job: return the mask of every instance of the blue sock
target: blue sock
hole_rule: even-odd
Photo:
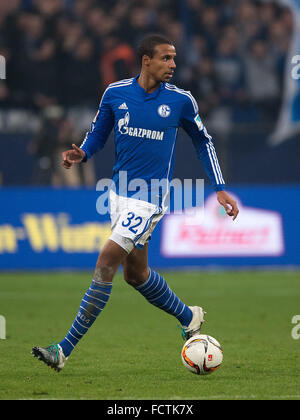
[[[174,315],[183,326],[188,326],[191,321],[193,316],[192,312],[189,307],[182,302],[175,294],[170,288],[164,278],[154,271],[150,269],[150,273],[148,278],[146,282],[140,286],[136,287],[136,288],[150,303],[159,308],[165,311],[170,314]]]
[[[77,315],[66,337],[59,343],[66,357],[69,356],[79,341],[86,333],[104,308],[110,296],[112,287],[112,283],[102,281],[95,282],[93,278],[91,286],[85,294],[82,301]]]

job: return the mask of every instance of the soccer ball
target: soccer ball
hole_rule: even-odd
[[[196,374],[201,375],[205,375],[213,372],[221,365],[223,358],[223,351],[221,346],[218,341],[214,338],[208,335],[195,335],[186,341],[182,349],[181,354],[182,361],[185,367],[190,371]]]

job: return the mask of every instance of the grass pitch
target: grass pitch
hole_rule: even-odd
[[[73,322],[83,295],[91,283],[91,273],[12,273],[0,275],[0,314],[6,318],[6,340],[0,340],[0,399],[96,399],[100,400],[145,399],[300,399],[300,340],[292,338],[292,317],[300,313],[300,272],[234,272],[162,272],[169,284],[186,304],[203,306],[207,312],[206,321],[202,333],[214,336],[222,345],[224,352],[223,364],[217,371],[205,377],[194,375],[185,369],[180,358],[180,351],[183,345],[176,319],[149,304],[139,293],[125,283],[120,274],[115,279],[111,297],[104,311],[71,355],[63,371],[58,373],[49,368],[30,354],[32,345],[45,346],[62,339]]]

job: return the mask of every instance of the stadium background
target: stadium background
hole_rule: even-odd
[[[6,78],[0,82],[0,399],[75,399],[128,400],[145,399],[193,400],[206,399],[300,399],[299,354],[300,337],[299,308],[300,189],[299,150],[300,93],[297,62],[290,61],[300,53],[300,0],[264,1],[218,0],[0,0],[0,55],[6,59]],[[190,90],[197,99],[201,116],[213,138],[229,190],[239,200],[241,211],[234,223],[221,212],[188,138],[180,131],[176,154],[175,177],[181,180],[205,177],[205,220],[200,226],[192,217],[166,215],[156,228],[151,241],[149,263],[163,275],[172,289],[187,304],[204,306],[207,313],[202,332],[218,338],[224,350],[223,366],[211,375],[199,377],[186,371],[180,360],[181,340],[174,318],[146,303],[143,297],[123,281],[121,271],[115,277],[112,296],[100,319],[76,348],[63,371],[58,375],[29,355],[33,345],[45,346],[64,337],[74,318],[78,305],[89,285],[98,252],[110,233],[109,220],[96,212],[96,205],[99,194],[95,187],[97,180],[111,176],[114,153],[112,137],[101,154],[77,171],[60,171],[60,153],[73,142],[80,143],[95,114],[100,97],[107,83],[134,75],[137,71],[134,52],[139,40],[148,32],[162,32],[174,40],[178,53],[176,76],[172,82]],[[201,402],[195,411],[204,414]]]
[[[297,26],[288,3],[264,1],[168,0],[125,1],[67,0],[13,0],[0,2],[0,54],[6,58],[6,79],[0,81],[0,269],[45,268],[93,268],[97,253],[109,235],[108,218],[100,216],[96,210],[97,193],[95,187],[97,180],[111,177],[114,154],[113,139],[109,140],[103,152],[97,154],[92,162],[67,172],[60,167],[61,152],[73,142],[80,144],[95,114],[100,97],[108,83],[135,75],[138,71],[135,55],[136,46],[142,37],[151,32],[163,33],[173,40],[177,49],[177,68],[173,83],[193,93],[197,100],[201,116],[213,138],[228,188],[240,201],[242,209],[239,219],[231,225],[211,207],[214,219],[201,229],[188,228],[184,218],[164,220],[154,233],[150,250],[150,262],[157,267],[215,266],[228,267],[251,266],[299,266],[299,209],[300,175],[298,158],[300,149],[299,134],[272,136],[277,129],[288,89],[287,84],[295,82],[291,76],[290,50]],[[190,139],[180,131],[176,154],[175,178],[186,179],[205,178],[205,198],[212,193],[206,177],[195,155]],[[182,237],[181,252],[165,244],[176,241]],[[178,236],[171,235],[175,228]]]

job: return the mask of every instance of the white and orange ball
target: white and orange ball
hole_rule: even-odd
[[[214,338],[208,335],[200,335],[200,334],[192,337],[186,341],[182,349],[181,354],[182,361],[185,367],[190,371],[196,374],[201,375],[205,375],[214,372],[222,364],[223,358],[223,351],[221,346],[219,342]]]

